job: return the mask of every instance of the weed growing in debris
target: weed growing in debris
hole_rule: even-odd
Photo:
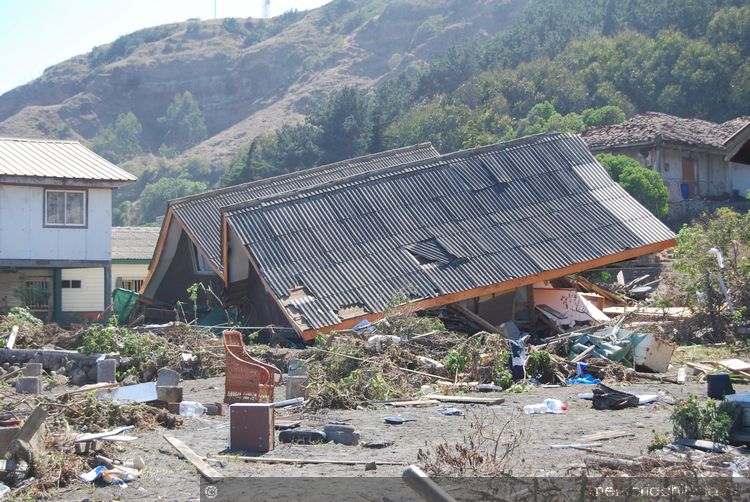
[[[465,352],[461,352],[453,350],[449,353],[444,365],[446,369],[447,369],[453,373],[461,372],[465,371],[467,365],[469,361],[469,354]]]
[[[713,400],[709,399],[704,406],[700,405],[695,395],[690,395],[687,399],[681,400],[676,403],[670,417],[673,425],[673,433],[676,438],[704,439],[725,444],[729,438],[729,430],[738,412],[735,405],[730,402],[723,402],[717,406]]]
[[[661,435],[655,432],[651,442],[647,447],[647,451],[652,452],[661,450],[667,447],[671,442],[670,438],[666,435]]]
[[[554,380],[554,367],[552,359],[549,353],[544,351],[541,351],[530,354],[526,367],[526,377],[536,379],[542,382],[548,382]]]
[[[70,405],[64,409],[62,416],[71,423],[75,423],[80,430],[96,432],[114,427],[131,425],[143,429],[154,429],[159,424],[168,428],[173,428],[178,424],[175,417],[165,411],[142,404],[120,404],[115,401],[99,399],[94,393],[90,393],[81,402]]]
[[[510,475],[515,461],[514,454],[523,442],[525,430],[517,425],[520,421],[521,415],[516,413],[502,423],[494,411],[477,410],[470,411],[466,419],[470,421],[470,431],[465,434],[461,442],[453,444],[445,442],[419,450],[417,456],[418,461],[429,475],[439,477],[497,477]]]

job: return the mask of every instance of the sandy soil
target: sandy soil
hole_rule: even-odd
[[[644,454],[655,433],[664,434],[669,432],[670,399],[678,399],[694,393],[705,399],[705,384],[676,385],[656,383],[618,384],[620,389],[641,394],[661,394],[668,399],[652,404],[619,411],[599,411],[592,409],[590,401],[579,399],[577,393],[591,391],[591,386],[579,385],[560,388],[540,388],[520,394],[491,394],[506,398],[505,404],[494,406],[454,406],[464,411],[465,416],[444,416],[437,411],[441,406],[423,408],[380,408],[348,411],[328,410],[304,417],[302,427],[320,428],[331,419],[353,424],[361,433],[362,441],[394,441],[392,446],[381,449],[331,444],[302,446],[278,443],[267,456],[290,458],[329,458],[403,462],[404,466],[380,465],[373,471],[365,471],[364,466],[326,465],[317,464],[297,465],[231,462],[216,468],[226,476],[261,478],[268,477],[287,479],[301,477],[350,477],[392,481],[399,477],[405,465],[416,462],[418,449],[441,442],[460,443],[470,428],[472,415],[480,416],[486,425],[493,423],[496,431],[512,417],[514,433],[523,432],[523,444],[514,456],[513,474],[521,476],[560,476],[581,462],[585,452],[569,449],[550,449],[549,444],[579,443],[581,436],[601,431],[630,430],[635,437],[604,441],[601,450],[631,454]],[[141,434],[139,440],[122,446],[121,458],[143,457],[147,465],[139,479],[126,488],[110,486],[94,488],[81,484],[61,490],[54,495],[57,500],[199,500],[201,489],[199,477],[191,464],[179,458],[163,438],[163,429]],[[229,420],[227,416],[185,417],[184,427],[171,432],[199,454],[211,457],[228,451]],[[223,378],[183,382],[184,399],[207,403],[221,401],[223,396]],[[540,402],[547,397],[568,401],[568,412],[558,415],[522,415],[521,410],[524,405]],[[386,425],[382,418],[395,415],[417,420],[397,426]],[[283,398],[283,387],[277,387],[277,399]],[[376,497],[364,497],[368,500],[382,500]],[[750,390],[738,386],[736,391]]]

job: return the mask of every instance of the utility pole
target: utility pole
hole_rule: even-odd
[[[214,0],[214,19],[217,19],[217,0]]]
[[[270,0],[263,0],[263,9],[262,18],[265,19],[269,19],[270,17]]]

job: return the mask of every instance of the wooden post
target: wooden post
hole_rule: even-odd
[[[455,502],[454,498],[432,480],[416,465],[410,465],[402,474],[402,478],[406,484],[420,496],[424,500],[432,502]]]

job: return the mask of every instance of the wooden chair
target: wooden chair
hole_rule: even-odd
[[[227,330],[222,333],[226,356],[225,391],[224,402],[228,404],[243,403],[274,402],[274,385],[281,382],[282,374],[280,370],[274,366],[266,364],[252,357],[246,352],[241,333],[234,330]],[[277,381],[275,377],[277,373],[279,377]]]

